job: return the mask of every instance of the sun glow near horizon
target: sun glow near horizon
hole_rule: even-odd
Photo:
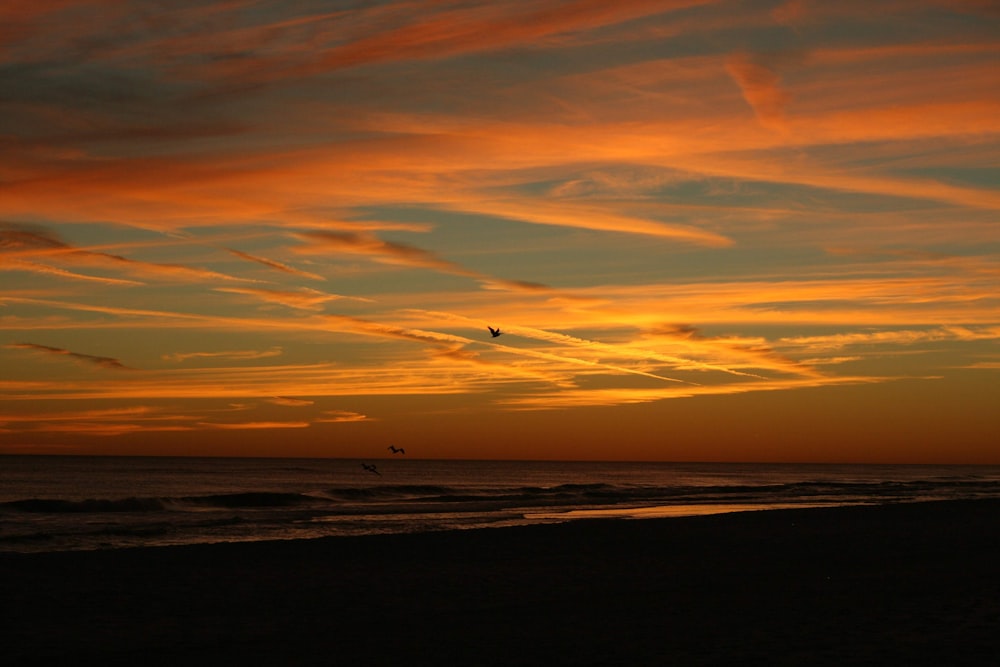
[[[996,404],[1000,349],[1000,172],[1000,15],[988,4],[939,0],[877,4],[762,1],[372,3],[360,9],[322,3],[154,3],[76,1],[0,8],[1,141],[0,186],[0,453],[356,456],[398,442],[428,458],[835,461],[1000,463]]]

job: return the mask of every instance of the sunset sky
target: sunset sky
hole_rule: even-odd
[[[645,0],[225,1],[49,0],[0,4],[0,453],[383,456],[391,443],[414,457],[554,459],[1000,463],[1000,169],[1000,5],[990,0],[774,1]]]

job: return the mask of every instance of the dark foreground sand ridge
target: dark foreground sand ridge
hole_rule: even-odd
[[[568,524],[425,534],[29,555],[0,554],[0,596],[4,608],[3,647],[9,665],[103,663],[157,665],[591,665],[992,665],[1000,658],[1000,500],[757,512],[678,519],[580,521]]]

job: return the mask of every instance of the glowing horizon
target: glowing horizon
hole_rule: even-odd
[[[336,3],[182,2],[168,10],[139,0],[70,0],[0,8],[0,143],[0,453],[360,456],[400,443],[415,457],[464,458],[1000,463],[997,390],[1000,367],[1000,13],[987,2],[937,0],[897,3],[688,0],[378,3],[347,10]]]

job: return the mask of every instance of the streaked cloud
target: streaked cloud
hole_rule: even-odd
[[[26,350],[59,357],[65,356],[75,361],[81,362],[88,365],[95,365],[102,368],[118,370],[130,370],[128,366],[114,358],[87,354],[76,352],[61,348],[25,342],[6,344],[7,348],[13,349]]]
[[[247,253],[229,248],[226,248],[227,251],[236,256],[249,261],[255,262],[279,271],[320,281],[325,280],[323,276],[313,273],[297,269],[277,261],[255,256]]]
[[[783,130],[786,120],[786,110],[790,95],[782,88],[778,74],[771,68],[750,54],[739,53],[732,55],[727,63],[727,70],[739,86],[747,102],[751,107],[763,126]]]
[[[342,299],[356,299],[364,301],[370,301],[370,299],[361,299],[322,292],[318,290],[303,288],[294,291],[288,290],[279,290],[259,288],[245,288],[219,287],[214,291],[250,296],[263,301],[280,304],[293,308],[316,311],[322,310],[325,303]]]
[[[274,429],[301,451],[330,456],[321,436],[329,428],[365,444],[424,437],[427,456],[448,438],[472,442],[480,431],[512,429],[513,412],[531,410],[539,431],[521,434],[553,457],[572,454],[564,442],[599,438],[597,425],[636,416],[635,438],[663,431],[668,412],[637,407],[679,399],[729,415],[746,414],[747,405],[811,406],[810,392],[837,397],[840,407],[876,399],[921,414],[924,383],[970,397],[923,434],[913,452],[945,451],[952,442],[982,438],[964,423],[994,423],[978,401],[995,368],[1000,322],[997,164],[1000,157],[997,14],[991,3],[956,0],[874,3],[541,0],[537,2],[370,2],[361,7],[217,2],[163,5],[152,22],[139,1],[62,0],[0,6],[0,84],[3,112],[0,176],[0,426],[16,451],[114,436],[118,452],[145,440],[169,450],[171,433],[189,433],[233,451]],[[758,437],[791,442],[796,422],[778,414]],[[706,413],[690,410],[690,424],[668,424],[695,435]]]
[[[315,421],[318,423],[338,423],[353,422],[368,421],[369,419],[366,415],[359,413],[349,411],[335,410],[329,410],[323,412]]]
[[[302,399],[287,397],[279,397],[278,396],[265,399],[272,404],[293,407],[304,407],[313,405],[314,401],[306,399]]]
[[[801,379],[755,382],[708,387],[702,386],[687,388],[617,388],[563,391],[556,394],[525,395],[509,399],[500,399],[501,403],[515,410],[546,410],[591,407],[605,407],[653,402],[667,399],[690,398],[695,396],[744,394],[758,392],[787,391],[825,386],[852,384],[869,384],[881,382],[885,378],[863,377],[842,377],[805,380]]]
[[[526,281],[508,280],[488,276],[455,263],[438,257],[432,253],[412,245],[396,242],[385,241],[368,232],[308,231],[296,235],[307,244],[296,249],[297,252],[305,254],[339,254],[359,255],[380,263],[405,267],[429,269],[453,275],[472,278],[480,281],[491,288],[535,291],[547,289],[542,285]]]
[[[1000,341],[1000,327],[939,327],[930,329],[918,330],[909,329],[878,331],[842,333],[821,336],[791,337],[781,339],[780,343],[789,346],[794,346],[814,351],[825,351],[836,350],[859,345],[910,345],[923,342],[950,341]]]
[[[181,353],[180,352],[163,355],[162,358],[170,361],[181,362],[198,358],[240,360],[249,360],[279,356],[284,352],[281,347],[275,347],[268,350],[238,350],[209,352],[205,351]]]
[[[15,261],[5,262],[0,270],[15,271],[22,271],[76,280],[95,282],[111,285],[133,286],[144,284],[133,280],[83,274],[35,262]]]
[[[230,430],[249,430],[272,429],[301,428],[306,428],[310,425],[309,422],[243,422],[201,422],[197,425],[207,429]]]
[[[432,253],[407,244],[384,241],[369,233],[333,232],[312,231],[300,233],[297,237],[308,244],[298,249],[299,253],[343,253],[360,255],[370,257],[380,262],[422,268],[428,268],[463,276],[476,276],[476,273],[443,259],[437,257]]]
[[[34,263],[19,261],[25,258],[44,257],[54,261],[63,261],[123,271],[127,273],[162,279],[175,279],[201,281],[248,281],[211,270],[177,264],[154,263],[135,260],[121,256],[74,246],[64,242],[48,230],[14,225],[0,226],[0,253],[14,261],[15,265],[29,266]],[[133,281],[119,281],[103,278],[89,278],[94,280],[124,284],[138,284]],[[48,273],[76,278],[80,276],[50,269]]]

